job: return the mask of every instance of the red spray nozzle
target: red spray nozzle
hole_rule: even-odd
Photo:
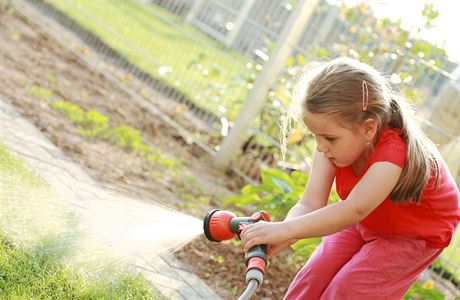
[[[215,210],[209,211],[206,215],[204,219],[204,231],[206,236],[210,241],[214,241],[219,242],[225,240],[231,239],[231,238],[235,237],[235,232],[232,232],[230,226],[230,222],[236,215],[231,212],[219,210]]]

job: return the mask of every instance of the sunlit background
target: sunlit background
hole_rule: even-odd
[[[400,19],[402,27],[412,31],[414,35],[420,34],[421,37],[430,41],[441,47],[445,48],[449,57],[460,63],[460,39],[456,38],[458,28],[460,28],[460,20],[458,17],[458,11],[460,11],[460,4],[455,1],[443,0],[436,0],[432,1],[426,0],[414,0],[404,1],[390,0],[384,1],[378,0],[364,1],[374,10],[376,17],[388,17],[394,20]],[[427,4],[432,4],[434,9],[440,14],[431,24],[433,28],[417,33],[416,28],[421,28],[427,23],[421,12]],[[361,2],[356,0],[348,0],[344,1],[330,1],[337,4],[344,3],[350,5],[355,5]]]

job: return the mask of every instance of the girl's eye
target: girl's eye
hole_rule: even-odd
[[[332,142],[336,139],[331,137],[330,137],[326,137],[325,139],[330,142]]]

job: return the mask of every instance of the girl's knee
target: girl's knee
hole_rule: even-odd
[[[346,280],[345,276],[341,276],[341,275],[340,271],[332,280],[324,291],[320,299],[322,300],[335,299],[348,299],[344,297],[346,297],[346,293],[350,291],[350,283],[354,282],[349,280],[351,279]]]
[[[325,290],[320,299],[322,300],[337,299],[342,299],[346,300],[349,299],[355,300],[356,299],[379,299],[380,290],[377,278],[372,278],[372,275],[366,274],[362,272],[353,272],[352,270],[348,270],[348,272],[339,272],[332,280]]]
[[[324,269],[317,268],[317,266],[311,261],[301,269],[292,282],[285,296],[284,300],[311,299],[319,299],[319,298],[329,283],[332,277],[333,277],[332,272],[324,272]]]

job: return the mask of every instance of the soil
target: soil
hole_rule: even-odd
[[[213,208],[236,209],[223,204],[223,199],[237,192],[237,187],[241,186],[241,179],[216,170],[212,165],[212,157],[155,114],[118,84],[93,68],[75,53],[92,51],[76,41],[64,47],[56,40],[22,16],[8,3],[3,2],[0,6],[0,80],[1,84],[0,98],[13,104],[21,114],[32,122],[56,145],[69,157],[80,164],[88,174],[105,186],[123,193],[161,203],[201,219],[207,211]],[[69,119],[50,107],[47,101],[30,92],[30,87],[34,85],[52,92],[49,101],[64,99],[86,110],[94,109],[110,118],[111,125],[128,125],[141,131],[143,140],[150,145],[161,148],[167,157],[184,162],[180,170],[171,170],[158,165],[146,162],[142,155],[122,150],[117,146],[100,138],[91,139],[82,135]],[[243,255],[238,241],[211,243],[201,236],[176,253],[177,257],[206,282],[224,299],[233,299],[245,289]],[[254,299],[281,299],[295,274],[297,269],[292,262],[291,250],[287,249],[271,260],[263,285],[257,292]],[[198,125],[188,120],[186,110],[171,100],[166,99],[123,70],[113,66],[113,74],[129,83],[129,87],[151,99],[151,103],[164,111],[167,115],[191,130],[201,130]]]

